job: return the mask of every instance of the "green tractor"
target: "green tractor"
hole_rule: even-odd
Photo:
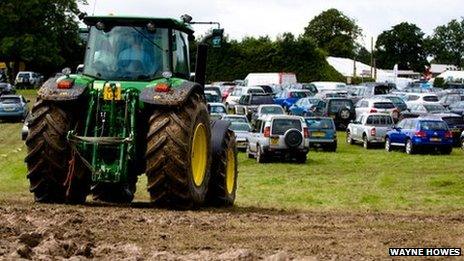
[[[133,200],[138,176],[145,173],[147,177],[147,187],[152,203],[157,206],[173,208],[192,208],[202,206],[232,206],[235,199],[237,175],[237,157],[234,133],[228,129],[228,122],[210,120],[204,94],[207,49],[209,44],[219,45],[222,35],[222,29],[216,29],[198,44],[194,81],[190,81],[189,41],[194,40],[190,17],[186,14],[181,20],[160,18],[144,18],[105,16],[87,16],[82,18],[89,30],[83,73],[74,75],[67,71],[64,76],[49,79],[40,89],[29,122],[29,132],[26,142],[28,153],[25,159],[27,165],[31,191],[38,202],[79,204],[85,202],[87,195],[92,194],[94,200],[118,203],[128,203]]]

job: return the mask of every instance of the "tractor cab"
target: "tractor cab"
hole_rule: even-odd
[[[87,17],[83,20],[89,27],[89,35],[85,58],[83,74],[99,80],[122,81],[143,81],[148,82],[158,78],[162,78],[163,72],[171,72],[173,76],[184,79],[189,79],[190,74],[189,63],[189,39],[193,39],[193,31],[188,24],[172,19],[156,18],[125,18],[109,16],[107,17]]]

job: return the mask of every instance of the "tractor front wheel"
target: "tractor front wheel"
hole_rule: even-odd
[[[183,105],[175,108],[155,108],[149,120],[149,127],[147,137],[147,147],[146,154],[147,166],[146,173],[148,181],[147,185],[151,200],[156,206],[183,209],[201,206],[204,202],[210,177],[211,152],[210,145],[211,132],[208,111],[203,97],[198,93],[193,93]]]
[[[26,144],[28,151],[25,161],[27,165],[28,172],[27,177],[30,182],[30,191],[34,193],[35,201],[39,202],[56,203],[84,203],[89,190],[90,175],[78,156],[72,153],[71,147],[66,138],[67,133],[76,122],[71,111],[71,106],[67,106],[40,100],[32,107],[32,114],[29,123],[29,134],[26,140]]]

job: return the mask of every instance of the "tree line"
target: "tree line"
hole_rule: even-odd
[[[437,26],[432,35],[426,36],[417,25],[406,22],[395,25],[378,36],[373,54],[358,42],[363,36],[362,30],[355,20],[336,9],[328,9],[310,20],[301,35],[297,36],[290,33],[283,33],[274,40],[267,36],[255,37],[247,37],[241,40],[225,39],[221,48],[212,48],[208,54],[207,77],[208,81],[242,79],[250,72],[295,72],[301,82],[320,80],[343,80],[344,78],[327,63],[325,57],[329,56],[352,58],[370,65],[371,57],[375,57],[377,68],[392,68],[397,63],[400,69],[423,72],[430,59],[435,63],[451,64],[463,68],[464,40],[464,18],[451,20],[448,24]],[[85,0],[0,0],[0,61],[18,66],[19,62],[25,62],[28,69],[40,72],[46,75],[59,71],[66,66],[73,68],[83,60],[85,48],[79,38],[77,14],[79,14],[78,3],[86,3]],[[195,42],[191,46],[192,66],[195,61]],[[18,68],[8,68],[10,72]]]

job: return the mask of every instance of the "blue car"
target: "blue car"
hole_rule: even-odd
[[[407,154],[413,154],[419,152],[424,149],[432,148],[444,154],[449,154],[452,152],[453,142],[453,135],[445,121],[436,118],[426,117],[420,117],[418,118],[407,118],[400,121],[395,128],[387,133],[385,139],[385,150],[389,152],[394,147],[404,147]]]
[[[0,120],[24,120],[27,116],[29,112],[28,103],[29,101],[24,98],[23,96],[19,95],[2,95],[0,98]]]
[[[300,99],[306,97],[310,96],[312,95],[311,91],[302,89],[287,89],[289,90],[284,90],[275,97],[274,102],[276,104],[281,105],[284,109],[285,111],[289,111],[289,108]]]
[[[333,119],[329,117],[306,117],[305,120],[307,124],[309,131],[309,143],[310,147],[321,148],[325,151],[330,151],[335,152],[337,148],[337,137],[335,125]]]
[[[307,97],[299,100],[289,108],[289,113],[293,115],[304,116],[309,116],[313,115],[313,109],[319,105],[321,102],[321,107],[322,105],[322,100],[317,98],[311,97]]]

